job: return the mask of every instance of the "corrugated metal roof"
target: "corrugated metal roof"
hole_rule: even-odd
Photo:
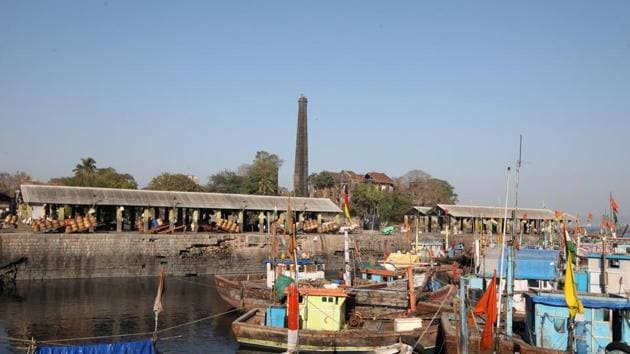
[[[101,188],[36,185],[22,185],[21,189],[24,202],[31,204],[46,204],[91,205],[135,206],[204,208],[208,209],[257,210],[272,210],[277,206],[278,210],[287,210],[288,197],[233,194],[190,192],[159,191]],[[331,213],[341,213],[341,209],[328,198],[309,198],[295,197],[291,199],[292,210]]]
[[[431,211],[432,207],[422,206],[414,206],[406,213],[409,214],[417,214],[426,216]]]
[[[505,209],[501,207],[473,206],[467,205],[455,205],[439,204],[436,206],[445,211],[450,215],[456,217],[472,217],[495,218],[504,218]],[[551,220],[555,218],[555,212],[549,209],[544,209],[522,208],[519,207],[517,213],[517,218],[522,219]],[[563,212],[563,217],[567,220],[577,220],[575,216]],[[508,208],[508,218],[510,218],[513,208]]]

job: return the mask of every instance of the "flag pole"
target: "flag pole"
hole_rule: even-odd
[[[163,311],[163,305],[162,301],[164,290],[164,270],[162,267],[160,270],[160,276],[158,285],[157,292],[153,307],[155,323],[154,328],[153,341],[157,340],[158,323],[159,319],[159,313]]]
[[[500,276],[499,293],[497,305],[497,314],[496,335],[499,336],[499,331],[501,320],[501,304],[503,289],[505,285],[505,282],[503,278],[504,268],[505,244],[506,233],[507,223],[508,203],[509,199],[509,193],[510,171],[511,169],[508,165],[507,169],[506,186],[505,208],[504,211],[503,230],[501,242],[500,272]]]

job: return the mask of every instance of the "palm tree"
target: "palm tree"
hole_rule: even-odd
[[[97,169],[96,166],[96,161],[91,157],[85,157],[87,158],[82,158],[80,163],[76,165],[73,171],[75,174],[75,176],[84,175],[91,175],[95,173]]]

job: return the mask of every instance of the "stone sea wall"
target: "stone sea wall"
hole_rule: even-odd
[[[163,235],[128,233],[59,234],[0,233],[0,266],[26,256],[27,261],[18,267],[17,279],[45,279],[154,276],[159,274],[160,267],[164,267],[167,273],[173,275],[231,274],[238,273],[260,273],[265,271],[261,262],[268,256],[268,235],[252,234],[210,234],[206,233]],[[326,261],[328,271],[343,268],[344,235],[299,235],[300,252],[322,256]],[[350,246],[353,251],[354,260],[373,260],[382,256],[384,240],[388,240],[390,250],[400,249],[404,236],[385,236],[374,234],[352,234]],[[282,249],[283,236],[279,236],[279,248]]]

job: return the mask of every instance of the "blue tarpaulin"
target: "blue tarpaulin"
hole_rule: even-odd
[[[515,252],[514,271],[514,278],[522,280],[554,280],[558,278],[558,273],[559,251],[554,250],[522,249]],[[483,270],[485,270],[485,276],[490,278],[493,274],[495,268],[498,277],[501,273],[499,268],[500,250],[500,246],[493,249],[488,249],[485,257],[485,265],[480,266],[479,276],[483,276]],[[507,275],[507,249],[503,264],[504,268],[503,275]]]
[[[580,296],[578,293],[578,297],[585,308],[604,309],[630,309],[630,299],[624,298],[617,298],[601,297],[601,298],[586,296]],[[567,307],[566,301],[564,295],[526,295],[530,297],[532,302],[551,306],[562,307]]]
[[[142,341],[124,342],[116,343],[70,346],[66,346],[62,347],[58,346],[42,347],[37,348],[36,354],[157,354],[152,341],[150,340],[144,340]]]

